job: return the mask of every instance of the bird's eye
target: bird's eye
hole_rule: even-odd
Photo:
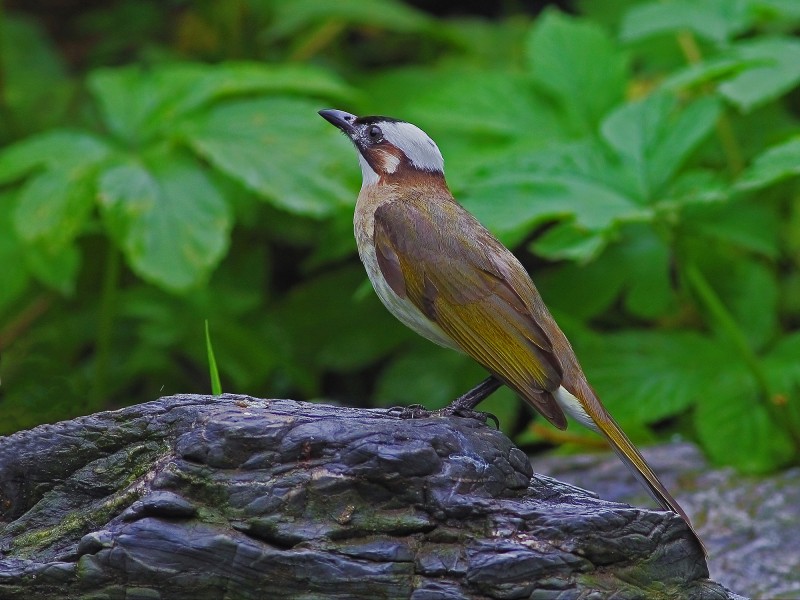
[[[368,129],[368,134],[371,140],[375,141],[379,140],[382,136],[382,132],[380,127],[373,125]]]

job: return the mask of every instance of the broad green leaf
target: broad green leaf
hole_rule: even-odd
[[[153,141],[154,137],[168,128],[174,127],[174,119],[180,116],[180,112],[176,110],[182,99],[205,74],[208,70],[201,64],[181,64],[147,70],[135,65],[125,67],[97,69],[89,75],[88,85],[100,104],[104,121],[112,133],[128,145],[137,146]]]
[[[622,222],[649,220],[653,215],[649,210],[638,205],[628,194],[625,175],[619,173],[617,165],[611,163],[600,148],[590,144],[570,144],[562,146],[555,145],[539,152],[527,154],[522,161],[507,159],[496,164],[489,164],[486,170],[488,174],[476,176],[462,196],[464,205],[508,245],[515,245],[525,238],[536,224],[551,220],[566,220],[587,233],[609,231]]]
[[[0,151],[0,184],[14,181],[23,177],[38,169],[57,170],[65,176],[75,177],[85,169],[103,160],[110,155],[111,149],[105,142],[94,136],[83,132],[60,129],[55,129],[22,140]]]
[[[582,343],[578,349],[578,354],[589,380],[613,415],[643,423],[654,423],[684,412],[700,400],[714,394],[722,394],[716,389],[717,381],[727,372],[742,373],[742,366],[736,363],[731,364],[731,348],[691,331],[628,331],[619,333],[597,335]]]
[[[693,2],[687,0],[679,1],[645,3],[635,6],[626,13],[621,25],[620,38],[625,41],[634,41],[661,34],[675,34],[684,31],[690,31],[714,43],[722,44],[738,33],[744,31],[750,24],[748,0],[697,0]]]
[[[469,194],[463,198],[465,207],[476,215],[479,220],[509,245],[517,245],[536,224],[551,220],[574,219],[574,225],[588,231],[601,232],[609,229],[621,221],[646,219],[646,214],[620,193],[594,182],[575,177],[557,175],[525,176],[515,180],[499,175],[473,184]]]
[[[165,289],[175,292],[185,291],[203,281],[224,255],[228,248],[231,219],[229,207],[195,160],[175,154],[152,155],[146,164],[131,163],[107,168],[99,178],[100,205],[108,227],[132,269],[145,279]]]
[[[42,283],[66,296],[72,295],[75,289],[75,285],[81,264],[81,255],[77,248],[73,245],[55,249],[35,243],[25,246],[25,263],[29,271]]]
[[[352,177],[358,169],[355,152],[338,132],[317,115],[319,105],[308,101],[283,98],[234,101],[211,108],[208,112],[198,115],[181,128],[181,133],[191,147],[218,168],[259,194],[276,207],[299,214],[318,217],[326,215],[343,205],[353,205],[357,194],[357,185]],[[349,173],[341,168],[343,164],[352,166]]]
[[[604,120],[601,128],[603,136],[630,168],[639,183],[642,197],[653,200],[659,192],[671,179],[690,154],[712,131],[720,112],[719,102],[709,97],[698,100],[679,111],[675,97],[665,93],[656,93],[641,101],[627,104],[616,110]]]
[[[369,365],[384,357],[401,342],[415,335],[392,317],[373,293],[357,302],[353,295],[366,277],[360,265],[326,273],[295,286],[269,313],[269,319],[282,334],[277,343],[289,349],[287,355],[294,361],[300,361],[305,368],[349,371]]]
[[[731,51],[735,58],[754,61],[761,61],[761,65],[747,69],[720,85],[719,90],[721,94],[733,103],[743,112],[748,112],[781,96],[797,86],[800,81],[800,41],[786,37],[762,37],[753,40],[738,42]]]
[[[367,3],[360,0],[338,0],[334,2],[320,2],[316,0],[294,0],[290,3],[279,1],[273,3],[274,23],[267,32],[272,37],[283,37],[297,34],[301,30],[307,27],[333,21],[332,22],[383,28],[392,31],[414,33],[422,33],[431,29],[432,22],[424,13],[395,0],[371,0]]]
[[[719,464],[729,464],[747,473],[765,473],[787,465],[796,457],[797,451],[790,438],[780,424],[775,422],[770,412],[759,398],[754,384],[747,371],[726,369],[715,377],[715,387],[699,398],[694,416],[695,427],[701,442],[712,460]]]
[[[419,126],[437,142],[445,159],[445,174],[457,195],[470,174],[495,161],[504,160],[507,156],[526,152],[555,140],[563,139],[566,132],[554,107],[537,93],[526,76],[506,69],[478,69],[471,65],[458,63],[439,66],[403,68],[371,75],[360,84],[369,103],[364,110],[369,113],[377,112],[412,122]]]
[[[684,208],[689,205],[698,204],[716,204],[728,200],[731,192],[730,187],[722,175],[715,171],[699,169],[681,172],[671,181],[665,190],[662,198],[657,201],[656,205],[659,210],[668,210],[675,207],[680,207]]]
[[[548,9],[538,18],[529,38],[526,51],[531,75],[536,83],[553,94],[563,107],[575,128],[581,133],[591,133],[607,111],[623,100],[628,73],[628,59],[604,30],[592,22],[568,16],[555,10]]]
[[[94,205],[94,181],[92,173],[83,173],[79,171],[75,174],[60,169],[44,171],[29,179],[20,189],[17,200],[17,206],[14,216],[14,222],[18,235],[27,242],[36,242],[44,247],[50,248],[53,255],[60,249],[68,246],[82,232]]]
[[[0,269],[0,315],[3,309],[19,297],[27,287],[30,277],[24,261],[25,251],[24,246],[14,230],[12,217],[14,205],[12,192],[0,192],[0,263],[4,267]]]
[[[800,136],[769,148],[756,158],[740,177],[736,184],[736,188],[742,190],[760,189],[784,179],[800,175]]]
[[[678,91],[696,88],[727,79],[753,67],[762,65],[763,61],[756,59],[751,59],[724,57],[714,57],[695,64],[691,64],[669,76],[661,85],[663,90]]]
[[[785,25],[789,25],[800,20],[800,5],[794,0],[753,0],[753,4],[765,21],[774,21]]]
[[[128,144],[137,145],[153,140],[157,136],[168,136],[178,125],[177,120],[203,105],[229,98],[275,93],[313,95],[343,101],[350,97],[351,92],[340,80],[330,73],[314,67],[295,65],[274,66],[247,62],[230,62],[213,66],[196,63],[182,63],[162,65],[149,69],[144,69],[138,66],[99,69],[90,74],[89,83],[102,108],[105,120],[111,130]]]
[[[569,222],[563,222],[554,226],[543,234],[532,244],[531,249],[538,255],[555,260],[562,259],[585,262],[594,258],[603,250],[607,242],[605,236],[600,233],[580,228]]]
[[[291,64],[275,65],[253,62],[229,62],[207,67],[204,75],[197,80],[181,101],[177,112],[186,112],[209,102],[240,96],[259,94],[293,94],[328,98],[340,101],[350,101],[354,92],[339,78],[330,71],[310,65]]]
[[[687,235],[696,237],[701,236],[708,238],[711,244],[732,244],[736,247],[757,253],[773,260],[779,255],[779,217],[772,205],[760,203],[757,198],[752,201],[736,201],[726,205],[697,206],[687,207],[683,212],[681,228]]]
[[[675,295],[670,280],[670,252],[665,244],[649,227],[634,224],[624,227],[618,241],[612,244],[595,260],[585,265],[569,264],[561,265],[545,271],[536,277],[537,284],[548,305],[575,318],[586,320],[600,315],[619,299],[623,298],[625,308],[638,318],[651,319],[661,316],[671,309],[675,302]],[[576,293],[576,289],[585,292]]]

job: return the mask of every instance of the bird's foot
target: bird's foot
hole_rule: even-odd
[[[434,415],[434,411],[430,411],[420,404],[414,404],[407,406],[395,406],[387,409],[387,413],[395,415],[402,419],[414,419],[427,418]]]
[[[402,419],[417,419],[435,417],[457,417],[474,419],[484,423],[490,420],[494,422],[495,426],[499,429],[499,421],[495,415],[487,412],[478,411],[453,403],[441,409],[434,411],[428,410],[424,406],[417,404],[406,406],[396,406],[388,409],[387,413],[395,415]]]
[[[452,416],[477,420],[485,424],[489,421],[494,422],[496,429],[499,429],[499,419],[492,413],[481,411],[477,411],[473,409],[460,406],[455,402],[433,413],[437,416],[447,417]]]

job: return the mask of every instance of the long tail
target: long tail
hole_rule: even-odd
[[[576,391],[579,397],[562,388],[556,398],[560,405],[583,424],[595,429],[605,437],[618,456],[661,507],[678,515],[683,519],[707,557],[708,551],[693,526],[687,514],[665,487],[639,451],[633,444],[599,400],[589,385],[584,383]]]

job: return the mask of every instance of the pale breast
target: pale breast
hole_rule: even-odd
[[[383,276],[378,263],[373,239],[374,231],[374,214],[378,207],[391,200],[391,196],[385,193],[377,194],[375,186],[364,186],[360,192],[356,206],[354,220],[354,229],[359,255],[374,289],[382,303],[399,320],[418,334],[441,346],[460,350],[446,333],[429,319],[406,298],[399,297],[391,288]]]

